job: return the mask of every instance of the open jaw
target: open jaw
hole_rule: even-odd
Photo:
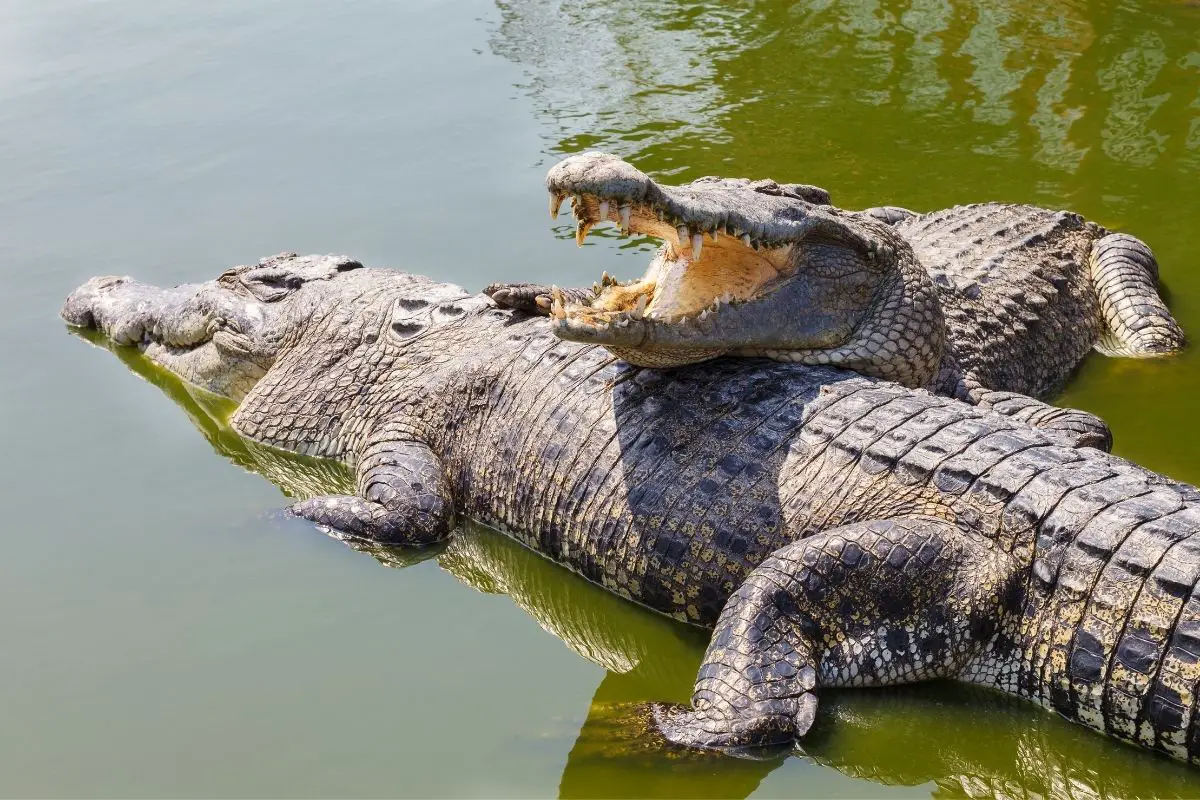
[[[934,288],[907,243],[889,226],[870,216],[833,208],[826,191],[813,186],[741,179],[703,178],[681,186],[660,185],[618,157],[588,152],[558,162],[546,176],[553,216],[569,196],[577,222],[577,240],[581,245],[590,229],[601,222],[616,223],[624,232],[657,238],[662,244],[642,277],[624,282],[605,275],[589,292],[551,290],[548,308],[555,334],[564,339],[601,345],[639,367],[672,367],[727,354],[761,356],[800,363],[837,365],[917,386],[929,381],[941,357],[942,319]]]
[[[817,187],[740,179],[703,178],[685,186],[662,186],[619,158],[601,153],[587,153],[562,160],[547,176],[552,217],[569,196],[577,223],[577,243],[582,244],[589,230],[604,221],[616,224],[623,233],[652,237],[663,242],[642,278],[622,282],[605,274],[593,287],[594,297],[585,303],[555,291],[550,309],[556,334],[565,339],[603,344],[626,360],[644,366],[671,366],[707,359],[732,349],[740,337],[721,330],[723,321],[732,330],[740,306],[762,299],[796,271],[793,250],[798,242],[812,234],[815,209],[829,202],[828,193]]]

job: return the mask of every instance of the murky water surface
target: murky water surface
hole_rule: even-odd
[[[845,207],[893,203],[921,210],[990,199],[1068,207],[1141,236],[1156,248],[1177,316],[1200,338],[1200,8],[1194,2],[728,2],[496,0],[319,3],[277,0],[183,3],[10,0],[0,5],[0,330],[5,348],[0,396],[4,514],[0,542],[0,795],[988,796],[1200,796],[1200,775],[997,697],[948,686],[825,695],[822,720],[803,752],[755,762],[664,753],[641,744],[637,702],[687,697],[704,641],[694,632],[626,605],[487,531],[471,528],[438,554],[358,553],[304,525],[272,518],[286,491],[345,479],[321,465],[274,460],[222,426],[223,409],[121,353],[119,359],[66,332],[55,317],[62,296],[91,274],[127,273],[161,284],[202,278],[280,250],[337,251],[478,287],[497,277],[589,282],[603,269],[627,275],[643,268],[645,246],[597,234],[580,252],[546,221],[542,173],[561,153],[602,146],[669,180],[727,173],[821,184]],[[1063,399],[1110,419],[1122,454],[1187,481],[1200,482],[1200,356],[1198,350],[1162,363],[1089,359]]]

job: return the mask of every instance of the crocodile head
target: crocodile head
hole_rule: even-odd
[[[315,293],[314,286],[335,279],[339,274],[362,266],[356,262],[337,257],[298,257],[287,253],[228,270],[214,280],[164,289],[123,277],[95,277],[69,295],[60,314],[71,325],[99,330],[115,344],[137,347],[146,357],[191,384],[226,397],[240,400],[274,363],[298,299]]]
[[[146,357],[190,384],[239,402],[285,353],[296,350],[309,354],[310,367],[297,366],[296,374],[311,373],[315,380],[323,366],[359,347],[382,347],[378,339],[410,340],[440,320],[460,317],[475,306],[491,306],[486,298],[470,298],[462,288],[419,276],[387,270],[364,269],[360,263],[341,256],[301,256],[285,253],[226,271],[214,280],[164,289],[122,277],[95,277],[70,294],[60,314],[70,325],[96,329],[114,343],[139,348]]]
[[[725,354],[762,355],[794,362],[839,365],[916,386],[929,382],[940,360],[943,338],[941,311],[931,282],[906,241],[880,220],[830,207],[828,192],[812,186],[740,179],[703,178],[682,186],[662,185],[615,156],[595,152],[569,157],[553,167],[547,177],[552,216],[566,197],[571,197],[581,245],[589,229],[606,220],[626,231],[663,242],[642,278],[623,282],[604,276],[588,301],[571,301],[562,292],[552,292],[550,312],[555,333],[563,339],[599,344],[633,364],[654,367],[678,366]]]

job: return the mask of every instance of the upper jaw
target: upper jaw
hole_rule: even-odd
[[[90,279],[69,295],[60,313],[64,321],[74,326],[98,329],[117,344],[139,346],[160,345],[176,349],[191,349],[212,341],[247,350],[261,349],[254,342],[265,322],[265,314],[259,302],[234,297],[227,291],[205,284],[162,289],[138,282],[126,277],[105,276]]]
[[[772,182],[707,178],[679,187],[660,185],[623,160],[603,153],[587,153],[562,160],[546,176],[553,214],[567,196],[571,197],[580,244],[593,226],[605,220],[617,224],[623,232],[652,236],[664,244],[641,279],[623,282],[607,277],[593,287],[595,296],[588,304],[567,303],[564,298],[550,307],[559,336],[577,341],[642,340],[659,322],[695,329],[732,303],[753,301],[791,271],[794,243],[804,236],[814,204]],[[804,187],[820,197],[829,197],[820,189]]]
[[[234,295],[213,283],[163,289],[138,282],[126,277],[103,277],[91,279],[71,293],[60,312],[64,321],[73,326],[96,329],[116,345],[137,347],[146,357],[188,382],[213,392],[236,398],[272,364],[274,354],[266,333],[266,314],[256,301]]]
[[[782,186],[772,181],[703,178],[683,186],[661,185],[618,157],[596,151],[566,158],[551,168],[546,179],[552,217],[557,215],[563,201],[570,196],[577,221],[577,239],[581,244],[589,229],[599,222],[612,221],[623,231],[651,235],[664,241],[676,254],[691,249],[695,261],[702,252],[705,237],[726,236],[755,251],[787,247],[803,236],[806,215],[815,205],[828,204],[828,193],[816,187],[793,185]]]

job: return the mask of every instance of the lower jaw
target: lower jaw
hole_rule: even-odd
[[[662,369],[683,366],[715,358],[728,352],[728,348],[672,347],[645,349],[633,347],[605,346],[608,351],[619,358],[635,366]]]
[[[552,329],[556,336],[567,341],[600,346],[619,358],[635,366],[660,369],[683,366],[718,357],[731,351],[728,346],[646,344],[645,323],[640,320],[629,320],[625,328],[619,323],[598,326],[565,317],[552,321]]]
[[[179,380],[191,386],[235,402],[240,402],[254,385],[265,375],[266,369],[245,359],[234,361],[222,358],[210,339],[191,348],[172,347],[157,343],[144,344],[140,349],[144,357]]]

